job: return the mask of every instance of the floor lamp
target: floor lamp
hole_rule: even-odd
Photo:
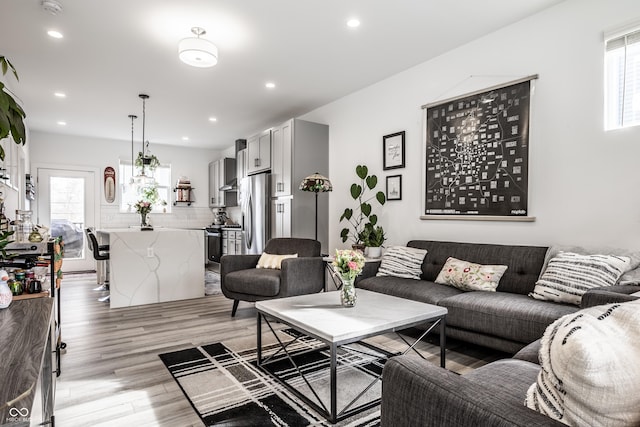
[[[316,172],[313,174],[304,178],[299,187],[299,190],[303,191],[314,192],[315,194],[315,240],[318,240],[318,192],[327,192],[332,191],[332,184],[328,178]]]

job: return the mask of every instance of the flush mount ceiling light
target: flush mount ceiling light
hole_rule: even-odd
[[[55,0],[42,0],[41,3],[41,7],[46,11],[52,14],[52,15],[56,15],[62,12],[62,6],[59,1]]]
[[[196,37],[185,38],[179,42],[179,57],[181,61],[191,66],[203,68],[211,67],[217,64],[218,60],[218,49],[213,43],[200,37],[206,34],[206,32],[203,28],[198,27],[194,27],[190,30]]]

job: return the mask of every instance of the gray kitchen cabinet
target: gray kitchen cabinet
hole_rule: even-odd
[[[235,159],[231,158],[223,158],[209,163],[209,207],[213,208],[237,206],[237,201],[236,190],[228,191],[221,190],[220,188],[232,182],[236,177],[236,172]]]
[[[279,126],[272,128],[272,161],[271,194],[275,197],[287,196],[292,194],[292,184],[291,180],[292,166],[292,119]]]
[[[282,197],[280,198],[272,199],[271,204],[271,222],[272,238],[292,237],[291,221],[292,219],[291,209],[292,203],[292,197]]]
[[[223,248],[222,253],[224,255],[229,255],[242,254],[242,230],[228,230],[222,229]]]
[[[328,177],[328,145],[329,129],[327,125],[296,119],[291,119],[272,129],[272,163],[271,192],[273,199],[272,208],[271,237],[296,237],[315,238],[315,194],[311,192],[302,192],[297,189],[304,178],[317,172]],[[324,251],[328,248],[328,195],[318,194],[318,238]]]
[[[220,164],[219,160],[217,160],[209,163],[209,207],[215,208],[216,207],[223,207],[223,194],[218,190],[221,186],[220,181]]]
[[[247,148],[240,150],[236,153],[236,165],[237,185],[240,185],[241,180],[247,176]]]
[[[271,167],[271,129],[270,129],[247,139],[247,175],[251,175],[269,170]]]

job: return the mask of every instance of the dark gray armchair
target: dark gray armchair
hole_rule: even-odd
[[[314,293],[324,289],[324,267],[321,255],[321,244],[317,240],[296,238],[276,238],[270,240],[266,246],[264,252],[277,255],[298,254],[297,258],[284,259],[281,264],[281,270],[256,268],[260,255],[224,255],[221,259],[221,266],[220,271],[222,292],[228,298],[234,300],[231,317],[235,316],[239,301],[253,302],[262,300]]]

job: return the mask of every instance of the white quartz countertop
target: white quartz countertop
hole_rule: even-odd
[[[134,227],[132,228],[106,228],[97,230],[97,232],[108,233],[150,233],[154,232],[181,231],[187,232],[195,229],[166,228],[164,227],[158,227],[151,230],[142,230],[138,227]]]

